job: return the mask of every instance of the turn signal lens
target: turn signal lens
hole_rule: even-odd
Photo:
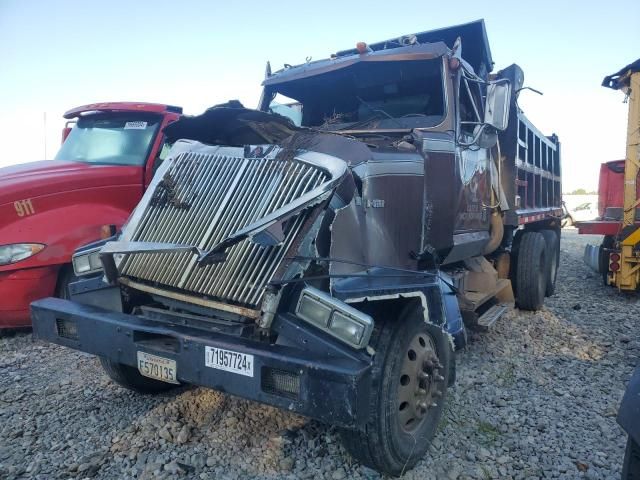
[[[103,239],[107,239],[111,237],[116,233],[116,229],[115,225],[102,225],[100,228],[100,238]]]
[[[616,262],[612,262],[610,265],[610,270],[614,272],[618,271],[620,268],[620,264]]]
[[[0,246],[0,265],[9,265],[28,258],[38,253],[45,248],[45,244],[27,243],[23,243],[19,244],[13,244]]]
[[[620,255],[617,253],[614,253],[610,254],[610,261],[613,262],[618,262],[620,259]]]

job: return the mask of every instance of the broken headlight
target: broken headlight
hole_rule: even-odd
[[[353,347],[360,349],[367,346],[373,329],[374,323],[372,317],[361,312],[341,301],[333,298],[324,292],[312,287],[305,287],[301,293],[295,311],[298,317],[315,326]]]

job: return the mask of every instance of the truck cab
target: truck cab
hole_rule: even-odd
[[[71,109],[63,115],[74,128],[65,127],[61,148],[53,160],[38,161],[0,168],[0,299],[0,328],[30,326],[29,305],[35,299],[54,295],[65,296],[68,283],[74,277],[70,264],[72,252],[80,246],[109,236],[122,226],[150,183],[154,173],[168,152],[168,146],[162,129],[180,117],[182,108],[156,104],[120,102],[91,104]]]

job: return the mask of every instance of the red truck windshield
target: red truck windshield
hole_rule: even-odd
[[[161,120],[159,116],[120,114],[95,114],[84,117],[80,117],[76,125],[72,130],[56,156],[56,160],[67,160],[96,164],[127,165],[144,165],[156,134]]]

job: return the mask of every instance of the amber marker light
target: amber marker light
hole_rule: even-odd
[[[368,47],[366,43],[367,42],[359,42],[356,44],[356,48],[359,54],[364,54],[368,52]]]

